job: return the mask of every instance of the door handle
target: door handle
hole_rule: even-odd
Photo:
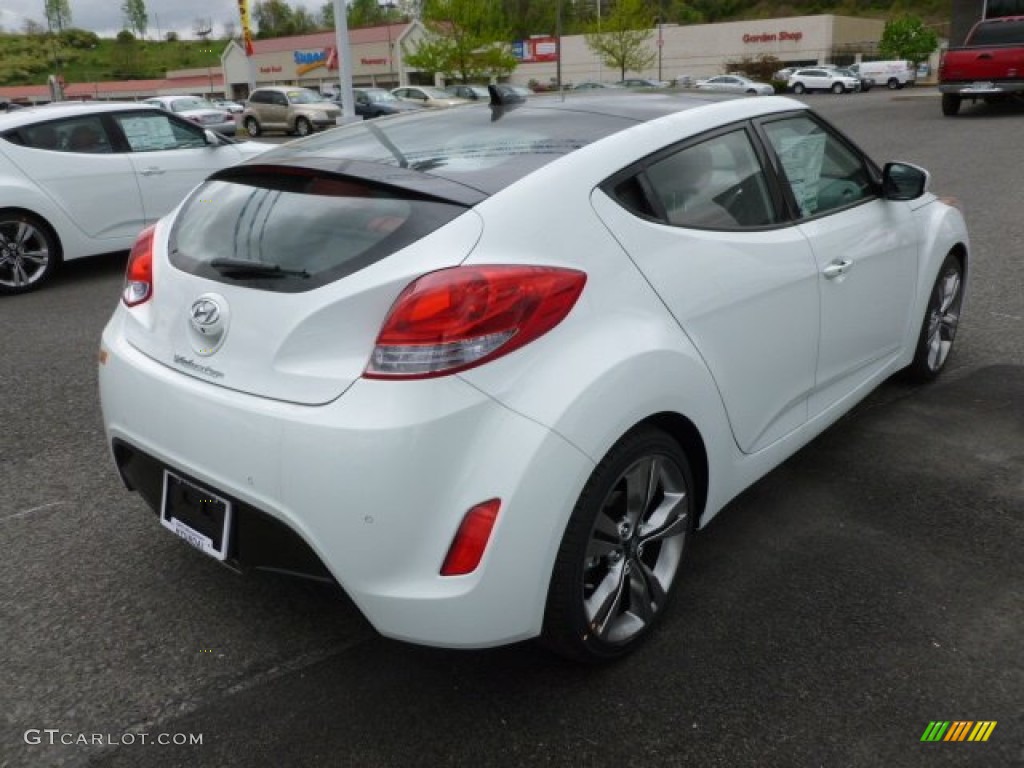
[[[993,59],[993,58],[992,54],[986,53],[982,53],[977,56],[977,60],[989,60]]]
[[[847,273],[853,267],[853,261],[849,260],[836,260],[823,269],[823,275],[828,279],[835,279]]]
[[[165,169],[154,167],[150,167],[140,171],[141,175],[148,176],[157,175],[161,175],[165,173]]]

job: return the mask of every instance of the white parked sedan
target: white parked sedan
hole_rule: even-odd
[[[103,333],[98,376],[106,433],[120,477],[153,508],[162,526],[219,561],[337,581],[383,635],[451,648],[490,646],[538,636],[568,657],[601,662],[631,651],[665,614],[692,536],[738,494],[824,430],[887,377],[902,369],[928,381],[946,364],[959,321],[970,253],[962,214],[931,193],[927,172],[902,162],[880,168],[839,131],[797,101],[781,97],[717,101],[674,94],[606,92],[403,115],[330,131],[213,175],[182,207],[139,236],[129,261],[122,300]]]
[[[698,81],[696,86],[698,90],[733,93],[744,93],[750,95],[774,95],[774,89],[771,85],[755,81],[741,75],[721,75]]]
[[[212,172],[269,149],[266,145],[234,142],[150,105],[118,103],[72,103],[22,109],[0,117],[0,294],[18,293],[41,286],[63,260],[128,249],[141,229],[172,210],[192,188]]]

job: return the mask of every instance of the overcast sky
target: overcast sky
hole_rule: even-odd
[[[225,22],[239,23],[237,0],[146,0],[149,22],[148,36],[154,38],[173,29],[184,37],[192,38],[193,21],[197,18],[211,18],[215,34],[219,34]],[[94,31],[103,36],[112,36],[123,27],[122,0],[69,0],[73,26]],[[27,17],[45,25],[44,0],[0,0],[0,25],[7,31],[20,31]],[[309,12],[316,15],[326,0],[286,0],[293,6],[304,5]]]

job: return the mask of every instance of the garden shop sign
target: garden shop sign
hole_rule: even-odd
[[[803,36],[803,32],[781,31],[777,33],[743,34],[742,42],[746,44],[757,43],[782,42],[788,41],[799,42]]]

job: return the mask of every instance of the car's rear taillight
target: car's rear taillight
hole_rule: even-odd
[[[408,286],[398,298],[385,321],[364,376],[378,379],[423,378],[447,375],[488,362],[521,347],[549,331],[565,318],[576,302],[586,282],[586,273],[568,269],[524,266],[464,266],[434,272],[418,279]]]
[[[126,270],[125,282],[122,295],[122,299],[126,306],[132,307],[143,303],[152,297],[153,291],[152,265],[153,255],[153,243],[155,224],[143,230],[138,236],[132,248]]]

